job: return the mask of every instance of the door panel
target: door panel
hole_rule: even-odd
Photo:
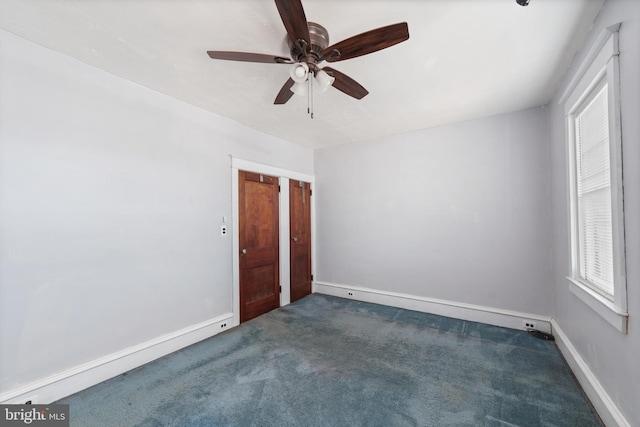
[[[273,265],[265,265],[252,268],[246,270],[245,282],[246,284],[246,293],[245,304],[249,305],[260,302],[264,299],[269,297],[273,294],[272,285],[272,278],[275,274]]]
[[[302,181],[290,180],[289,183],[290,211],[290,258],[291,269],[290,274],[291,279],[290,284],[291,303],[311,293],[311,212],[310,205],[311,191],[310,184]]]
[[[280,306],[279,277],[279,203],[278,178],[245,171],[239,171],[238,187],[239,191],[239,236],[240,254],[239,258],[240,278],[240,321],[244,322]]]

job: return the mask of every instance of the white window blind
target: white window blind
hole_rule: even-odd
[[[614,287],[611,191],[609,125],[608,86],[605,82],[601,87],[593,92],[595,96],[589,97],[575,113],[575,126],[577,198],[579,269],[580,278],[608,298],[613,299]]]

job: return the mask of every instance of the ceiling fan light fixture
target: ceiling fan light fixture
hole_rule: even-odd
[[[308,84],[304,81],[300,81],[302,82],[295,82],[290,89],[293,93],[299,96],[307,96],[308,92]]]
[[[292,79],[297,83],[301,83],[307,80],[309,71],[309,67],[305,62],[301,62],[293,65],[290,69],[290,75]]]
[[[315,73],[315,77],[319,85],[320,89],[324,92],[331,86],[332,86],[335,80],[335,77],[331,76],[323,70],[320,70]]]

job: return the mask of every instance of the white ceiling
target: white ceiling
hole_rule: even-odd
[[[288,65],[211,60],[206,50],[233,50],[289,56],[285,41],[286,33],[273,0],[89,0],[0,0],[0,28],[145,86],[285,140],[313,148],[368,139],[504,113],[546,104],[603,4],[603,0],[534,0],[525,8],[510,0],[303,0],[307,19],[327,27],[332,44],[364,31],[402,21],[408,22],[410,39],[398,45],[365,56],[331,64],[367,88],[371,94],[358,101],[333,88],[324,93],[315,92],[313,121],[307,114],[307,99],[295,96],[285,105],[272,105],[276,95],[288,77]]]

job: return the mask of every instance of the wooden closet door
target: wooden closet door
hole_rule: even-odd
[[[311,293],[311,284],[312,280],[311,271],[311,212],[310,205],[311,191],[310,184],[302,181],[290,180],[289,190],[290,206],[290,288],[291,302],[295,301]]]
[[[279,193],[278,178],[245,171],[239,171],[239,242],[240,252],[239,257],[240,281],[240,321],[244,322],[279,307],[280,303],[279,262]]]

